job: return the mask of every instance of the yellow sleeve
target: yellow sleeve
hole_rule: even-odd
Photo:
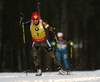
[[[45,28],[48,29],[46,28],[50,25],[48,24],[46,24]]]

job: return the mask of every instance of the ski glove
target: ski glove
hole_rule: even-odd
[[[20,13],[20,18],[23,18],[24,17],[24,13]]]

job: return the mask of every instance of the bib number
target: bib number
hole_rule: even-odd
[[[39,36],[39,33],[37,33],[37,36]]]

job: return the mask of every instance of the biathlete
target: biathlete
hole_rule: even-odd
[[[30,25],[30,29],[32,37],[33,42],[32,47],[33,55],[33,59],[35,66],[36,70],[37,68],[37,72],[36,76],[41,76],[42,74],[41,68],[40,65],[38,58],[38,52],[40,48],[44,48],[42,49],[46,50],[47,54],[49,54],[53,59],[53,60],[59,71],[59,74],[60,72],[63,76],[65,74],[61,67],[61,64],[60,66],[59,62],[54,54],[54,51],[53,53],[52,48],[47,38],[45,31],[45,29],[51,29],[53,32],[54,30],[50,25],[45,22],[43,22],[42,18],[41,20],[38,13],[32,13],[32,20],[29,21],[24,23],[24,25],[30,24],[28,25]],[[18,24],[21,25],[21,24],[22,23]]]
[[[69,74],[69,70],[68,57],[67,47],[67,43],[69,43],[71,41],[67,42],[68,41],[63,38],[64,37],[62,32],[58,32],[57,34],[57,38],[58,38],[56,41],[56,56],[60,64],[61,64],[61,58],[62,56],[66,67],[67,72],[66,75]],[[51,45],[55,46],[52,44],[52,43],[51,41]],[[59,72],[59,74],[60,74],[60,73]]]

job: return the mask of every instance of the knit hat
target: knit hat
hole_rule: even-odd
[[[63,35],[63,33],[62,32],[58,32],[57,35],[57,37],[62,37]]]

